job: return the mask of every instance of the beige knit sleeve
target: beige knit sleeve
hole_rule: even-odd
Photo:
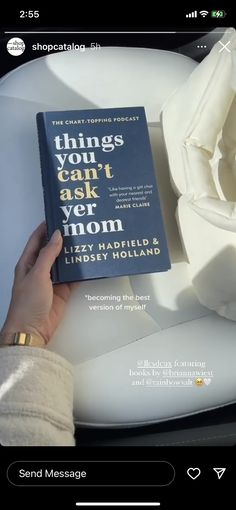
[[[33,347],[11,346],[0,348],[0,441],[1,445],[36,446],[74,445],[73,404],[73,381],[72,366],[60,356],[46,350]]]

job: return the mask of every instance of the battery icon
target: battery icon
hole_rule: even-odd
[[[211,17],[214,18],[224,18],[226,16],[226,12],[223,10],[215,10],[211,11]]]

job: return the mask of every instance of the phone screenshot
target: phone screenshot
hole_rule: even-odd
[[[227,5],[209,7],[205,9],[161,6],[158,19],[143,20],[143,26],[122,26],[114,20],[110,26],[86,24],[79,8],[57,10],[12,8],[1,20],[0,101],[0,240],[0,431],[1,487],[10,507],[23,506],[26,510],[51,504],[61,509],[90,508],[224,508],[226,498],[232,497],[235,474],[236,417],[236,30],[232,9]]]

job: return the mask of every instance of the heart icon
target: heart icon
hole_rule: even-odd
[[[194,480],[200,476],[201,472],[201,471],[198,467],[192,468],[194,467],[190,467],[189,469],[188,467],[187,473],[190,478]]]
[[[211,378],[204,378],[204,382],[207,386],[208,385],[211,383]]]

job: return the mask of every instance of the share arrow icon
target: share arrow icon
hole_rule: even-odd
[[[214,468],[212,469],[216,472],[218,479],[222,479],[221,478],[225,472],[226,470],[226,468]]]

